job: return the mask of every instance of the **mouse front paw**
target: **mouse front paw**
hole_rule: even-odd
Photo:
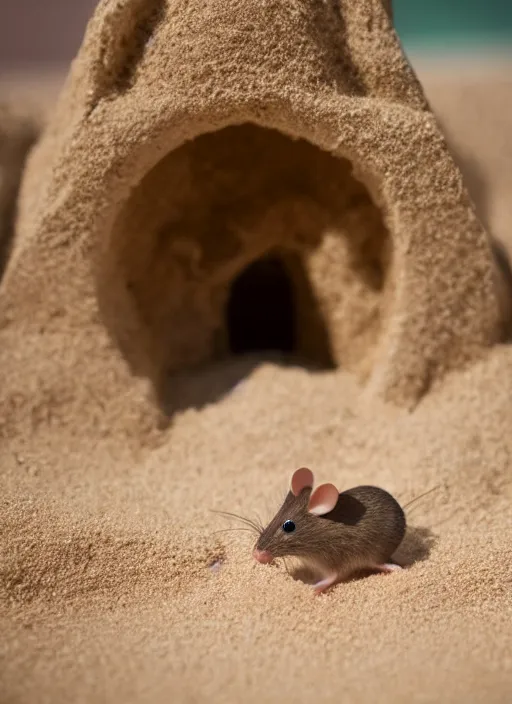
[[[386,574],[398,571],[402,571],[403,569],[400,565],[392,563],[384,563],[382,564],[376,565],[374,569]]]
[[[313,589],[316,596],[324,592],[337,581],[338,575],[335,573],[327,576],[313,585]]]

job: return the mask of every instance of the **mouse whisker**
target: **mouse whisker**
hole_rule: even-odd
[[[234,518],[244,523],[254,530],[256,533],[261,534],[263,529],[254,521],[248,518],[239,515],[234,513],[223,511],[212,510],[212,512],[228,517]]]
[[[290,574],[290,570],[288,566],[288,564],[285,558],[281,558],[284,565],[286,571],[289,576]]]
[[[411,505],[422,498],[435,491],[440,488],[440,485],[436,485],[436,486],[425,492],[414,498],[403,506],[404,510]]]
[[[234,528],[228,528],[215,531],[214,530],[212,534],[216,534],[221,533],[235,531],[241,531],[245,532],[254,533],[254,529],[252,528],[232,527]]]
[[[264,526],[260,516],[258,515],[260,514],[256,514],[256,522],[261,533],[264,529]]]

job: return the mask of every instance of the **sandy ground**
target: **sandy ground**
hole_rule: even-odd
[[[230,362],[187,381],[192,399],[217,383],[225,393],[216,402],[180,412],[161,447],[133,452],[114,438],[68,437],[49,429],[0,445],[2,476],[0,540],[0,702],[13,702],[310,702],[509,702],[512,695],[512,349],[503,345],[471,369],[452,375],[411,413],[364,402],[352,378],[341,371],[322,373],[261,363],[246,375],[243,361]],[[404,502],[433,487],[440,488],[410,509],[411,532],[402,550],[411,567],[400,574],[372,576],[343,585],[315,600],[309,587],[291,578],[282,565],[261,567],[251,560],[252,535],[244,532],[218,532],[233,524],[209,512],[216,508],[269,519],[287,489],[292,470],[308,464],[322,481],[334,481],[340,489],[362,483],[381,484]],[[417,65],[419,76],[457,154],[480,213],[492,233],[512,247],[510,194],[512,183],[512,72],[504,67],[475,75]],[[228,379],[241,377],[244,382],[230,390]],[[15,90],[25,90],[19,76]]]

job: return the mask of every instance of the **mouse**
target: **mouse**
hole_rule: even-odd
[[[384,489],[369,485],[358,486],[341,492],[331,483],[321,484],[313,490],[314,476],[310,468],[302,467],[293,472],[290,488],[282,505],[275,516],[261,532],[253,549],[253,557],[258,563],[268,564],[281,557],[297,557],[303,565],[314,570],[320,577],[313,587],[315,594],[320,594],[339,582],[345,581],[356,572],[367,569],[387,574],[402,570],[401,566],[392,561],[392,556],[403,540],[406,530],[406,520],[404,511],[396,499]]]

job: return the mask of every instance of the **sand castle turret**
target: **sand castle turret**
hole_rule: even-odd
[[[357,375],[368,391],[400,404],[413,404],[444,370],[466,364],[499,338],[500,320],[490,245],[416,77],[403,54],[385,0],[310,2],[306,0],[219,0],[179,2],[162,0],[100,1],[49,125],[31,156],[22,186],[15,243],[1,287],[0,315],[2,366],[7,370],[13,358],[26,369],[27,381],[11,380],[4,386],[12,409],[24,404],[42,405],[75,395],[77,377],[82,393],[95,384],[104,394],[135,377],[149,378],[156,389],[171,372],[266,345],[293,352],[313,364],[342,366]],[[55,354],[54,374],[39,380],[35,358]]]

